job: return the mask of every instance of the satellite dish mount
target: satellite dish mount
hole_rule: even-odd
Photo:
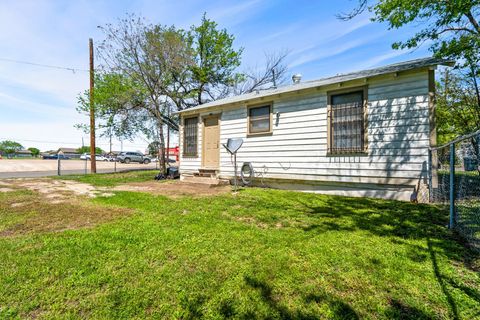
[[[243,143],[243,139],[241,138],[229,138],[226,144],[222,144],[234,159],[234,186],[235,193],[237,190],[237,165],[236,156],[238,151],[241,147]]]

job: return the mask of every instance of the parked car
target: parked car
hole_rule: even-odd
[[[96,155],[95,157],[96,161],[109,161],[107,157],[100,155]],[[85,153],[80,156],[81,161],[82,160],[91,160],[91,155],[86,153]]]
[[[121,152],[117,157],[118,161],[122,163],[126,163],[127,164],[131,162],[136,162],[146,164],[150,163],[151,161],[150,157],[146,156],[139,152]]]
[[[42,159],[58,159],[60,158],[62,160],[68,160],[71,158],[62,154],[49,154],[47,155],[43,155]]]
[[[114,156],[107,155],[106,157],[105,155],[106,161],[108,161],[113,162],[118,161],[116,157]]]

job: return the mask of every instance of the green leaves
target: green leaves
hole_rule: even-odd
[[[95,101],[95,114],[97,121],[97,129],[100,130],[102,136],[116,136],[120,138],[127,139],[136,134],[143,120],[143,115],[139,111],[140,107],[145,103],[146,97],[145,89],[137,82],[119,73],[99,73],[95,75],[95,85],[94,89]],[[78,96],[77,112],[88,115],[90,110],[89,95],[89,91],[87,90]],[[80,124],[76,127],[89,133],[89,126]]]
[[[462,67],[470,63],[478,64],[480,44],[480,28],[478,23],[480,2],[476,0],[446,1],[429,0],[379,0],[377,3],[367,8],[375,14],[373,21],[387,22],[390,29],[395,29],[414,24],[419,27],[419,31],[406,40],[393,43],[392,47],[396,49],[415,48],[427,42],[432,42],[430,48],[436,57],[459,59]],[[361,5],[366,6],[365,2]]]
[[[445,71],[441,76],[440,80],[437,84],[437,106],[436,111],[437,123],[438,143],[442,144],[451,140],[455,137],[473,132],[478,129],[480,121],[480,106],[472,83],[473,79],[472,75],[468,73]]]
[[[426,43],[430,45],[430,49],[436,57],[455,59],[457,72],[451,73],[445,72],[437,88],[437,112],[438,139],[440,144],[448,141],[456,136],[469,133],[477,130],[480,123],[480,91],[479,87],[480,77],[480,0],[461,0],[451,1],[429,0],[377,0],[374,5],[368,6],[368,0],[359,0],[358,5],[350,14],[343,14],[338,17],[343,20],[349,20],[367,10],[374,14],[373,21],[386,22],[389,29],[397,29],[408,25],[416,27],[417,31],[409,38],[403,41],[397,41],[392,44],[392,49],[409,49],[418,47]]]
[[[90,146],[84,146],[77,149],[77,152],[82,154],[85,153],[90,154]],[[95,153],[98,154],[104,154],[104,152],[100,147],[96,147],[95,149]]]
[[[190,66],[191,74],[190,84],[194,86],[194,90],[197,94],[195,104],[201,104],[218,98],[213,89],[217,87],[230,86],[238,79],[239,75],[235,70],[241,63],[242,48],[235,50],[233,46],[234,36],[229,34],[226,29],[219,30],[217,23],[206,18],[204,13],[200,26],[196,27],[192,25],[189,35],[192,40],[194,64]]]
[[[13,154],[18,151],[24,149],[24,148],[20,143],[13,141],[10,140],[0,141],[0,152],[8,155]]]
[[[26,150],[29,150],[31,152],[33,157],[37,157],[40,153],[40,150],[37,148],[31,147]]]

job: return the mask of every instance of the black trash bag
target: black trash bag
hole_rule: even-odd
[[[156,180],[162,180],[166,179],[165,175],[161,173],[157,174],[154,178]]]

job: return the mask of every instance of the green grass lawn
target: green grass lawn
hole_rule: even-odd
[[[441,210],[432,206],[362,198],[349,198],[252,188],[243,190],[236,195],[228,194],[205,198],[185,197],[174,199],[137,192],[115,192],[115,196],[83,200],[76,205],[46,206],[31,192],[0,193],[0,319],[10,318],[127,319],[135,318],[220,319],[226,318],[245,319],[480,319],[480,279],[478,271],[478,258],[445,228],[448,219]],[[82,206],[91,211],[86,216],[94,219],[96,210],[103,215],[111,211],[119,213],[94,226],[51,231],[35,227],[49,215],[63,211],[78,215]],[[107,186],[120,182],[109,174],[74,178],[82,181]],[[29,199],[38,205],[11,208],[13,201],[25,201]],[[124,178],[130,181],[146,179],[146,175],[132,173]],[[22,224],[30,226],[17,234],[7,233]]]

